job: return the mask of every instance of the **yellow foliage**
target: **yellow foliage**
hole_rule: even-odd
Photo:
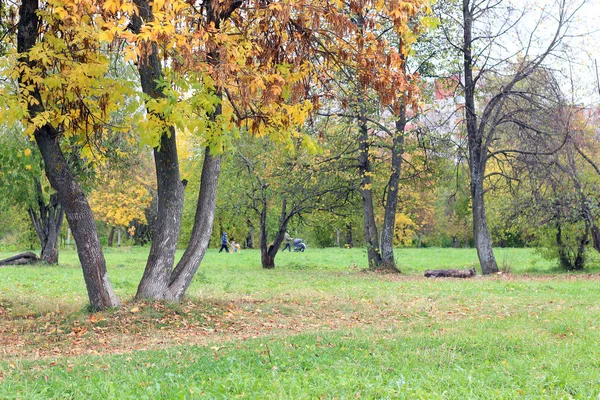
[[[115,177],[113,172],[113,177],[104,177],[98,184],[96,189],[91,194],[89,198],[90,205],[96,217],[100,220],[111,226],[127,228],[132,221],[136,220],[142,223],[146,223],[146,219],[144,211],[150,204],[152,199],[149,189],[152,183],[143,180],[149,179],[149,175],[139,174],[120,174]]]

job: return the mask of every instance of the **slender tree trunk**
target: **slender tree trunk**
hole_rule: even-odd
[[[483,184],[486,162],[487,150],[483,142],[484,126],[478,126],[475,104],[475,87],[476,83],[473,78],[472,38],[473,12],[470,0],[463,0],[463,25],[464,40],[463,45],[465,102],[466,122],[468,138],[473,222],[473,232],[479,260],[484,275],[498,272],[498,268],[493,251],[491,238],[488,230],[484,198],[484,189]]]
[[[567,254],[565,246],[562,239],[562,230],[561,226],[558,221],[556,225],[557,229],[556,238],[556,242],[558,249],[559,263],[562,268],[568,271],[573,269],[571,262]]]
[[[248,227],[248,234],[246,240],[246,247],[250,249],[254,249],[254,226],[252,222],[248,217],[246,220]]]
[[[271,269],[275,268],[274,258],[269,255],[269,251],[272,246],[268,246],[267,229],[267,200],[265,192],[266,188],[263,183],[262,188],[261,206],[260,219],[260,238],[261,260],[262,267],[265,269]]]
[[[396,122],[396,130],[392,145],[391,173],[388,184],[388,188],[385,206],[384,221],[382,231],[381,246],[382,264],[380,268],[398,272],[394,258],[393,240],[394,236],[399,183],[401,174],[402,156],[404,149],[404,131],[406,123],[405,107],[403,105],[398,119]]]
[[[71,244],[71,229],[69,226],[67,229],[67,237],[66,242],[67,246],[70,246]]]
[[[113,243],[115,231],[115,227],[113,225],[110,229],[110,230],[107,242],[108,247],[113,247]]]
[[[488,230],[484,199],[483,172],[472,171],[471,176],[471,184],[472,206],[474,233],[475,244],[483,274],[489,274],[498,272],[498,268],[493,251],[491,238]]]
[[[91,306],[95,309],[103,309],[118,306],[119,302],[114,293],[107,276],[106,265],[91,209],[82,189],[76,181],[71,171],[58,142],[58,133],[49,123],[36,129],[34,135],[37,145],[44,160],[46,174],[52,186],[57,192],[58,199],[64,210],[76,243]],[[24,54],[30,51],[38,38],[38,0],[22,0],[18,28],[18,49],[21,61],[29,63],[28,57]],[[25,95],[32,96],[37,100],[37,104],[29,104],[29,117],[33,118],[44,110],[41,96],[39,90],[35,89]],[[20,87],[26,87],[32,83],[21,78]]]
[[[160,145],[154,149],[154,155],[157,178],[158,213],[156,223],[154,227],[152,244],[144,273],[137,290],[136,298],[163,299],[167,296],[180,230],[180,225],[183,206],[184,186],[180,179],[175,130],[171,125],[166,133],[160,137]],[[164,98],[164,94],[158,86],[163,77],[162,68],[158,54],[157,43],[139,43],[146,48],[147,54],[139,57],[137,65],[143,92],[153,99]],[[135,33],[139,33],[143,22],[150,22],[154,20],[151,7],[147,0],[134,0],[140,14],[132,19],[132,28]]]
[[[212,232],[215,212],[217,191],[221,165],[221,156],[213,156],[210,152],[208,146],[205,151],[205,156],[202,171],[199,194],[194,224],[190,240],[186,249],[181,259],[174,270],[171,277],[169,287],[168,300],[181,301],[191,282],[207,250]]]
[[[354,247],[353,246],[353,227],[351,223],[347,223],[345,233],[346,231],[345,238],[345,245],[350,248]]]
[[[360,108],[361,114],[359,120],[359,156],[358,160],[360,179],[360,190],[363,202],[364,237],[367,247],[368,262],[371,269],[379,269],[382,265],[382,260],[379,248],[379,242],[377,228],[375,221],[375,216],[372,191],[371,164],[369,154],[369,139],[368,130],[365,113],[364,104],[361,103]]]

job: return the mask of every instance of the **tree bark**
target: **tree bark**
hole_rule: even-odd
[[[389,178],[387,195],[385,205],[384,221],[382,230],[381,247],[381,251],[382,261],[381,268],[399,272],[394,259],[393,241],[395,228],[396,212],[398,201],[398,191],[401,172],[402,160],[402,156],[404,149],[404,131],[406,124],[405,106],[403,104],[399,117],[396,122],[396,129],[392,144],[391,165],[392,171]]]
[[[58,199],[64,210],[76,243],[79,259],[81,263],[90,303],[93,309],[103,309],[118,306],[119,302],[114,293],[107,276],[106,265],[92,212],[82,189],[76,181],[71,171],[58,142],[58,133],[49,123],[36,129],[34,135],[37,144],[45,163],[45,170],[50,183],[57,193]],[[26,54],[34,46],[38,36],[38,0],[22,0],[18,28],[18,51],[20,55],[20,60],[29,64],[30,62]],[[44,110],[41,95],[37,88],[25,94],[26,97],[32,96],[37,100],[37,104],[28,101],[29,117],[33,118]],[[20,77],[20,87],[26,87],[32,83]]]
[[[464,38],[463,47],[465,103],[466,123],[468,139],[472,205],[474,238],[483,275],[498,272],[498,267],[494,256],[491,239],[488,229],[485,208],[483,183],[487,157],[487,150],[483,142],[483,127],[478,126],[475,104],[475,93],[476,83],[473,78],[472,35],[474,12],[469,0],[463,0],[463,28]]]
[[[217,191],[221,165],[221,156],[216,156],[212,155],[209,148],[206,148],[204,161],[202,170],[200,188],[194,224],[190,240],[186,249],[181,259],[172,273],[167,299],[173,301],[181,301],[191,282],[207,250],[212,232],[215,212]]]
[[[364,103],[361,102],[360,106],[359,127],[359,155],[358,160],[360,180],[360,190],[363,202],[363,206],[364,236],[367,247],[367,251],[369,268],[374,269],[379,269],[382,265],[382,258],[380,253],[377,227],[375,221],[375,216],[372,193],[371,164],[369,154],[370,145]]]
[[[144,273],[137,290],[136,298],[163,299],[167,297],[180,230],[180,225],[183,207],[184,187],[180,178],[175,131],[174,127],[170,126],[160,139],[160,145],[154,149],[154,155],[157,179],[158,214],[153,233],[153,240]],[[139,43],[147,51],[138,60],[137,64],[143,92],[153,99],[165,98],[158,85],[163,78],[162,68],[156,43]],[[143,22],[150,22],[154,20],[151,7],[147,0],[134,0],[139,12],[132,20],[132,28],[135,33],[139,33]]]

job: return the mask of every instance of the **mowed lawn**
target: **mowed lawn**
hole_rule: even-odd
[[[0,398],[46,399],[50,398],[253,399],[508,398],[599,398],[600,389],[600,280],[597,257],[591,254],[590,269],[578,274],[563,273],[531,249],[496,249],[498,263],[510,273],[464,280],[423,278],[424,269],[469,268],[478,263],[474,249],[399,249],[396,256],[403,275],[365,273],[366,254],[363,249],[310,249],[306,252],[278,254],[275,270],[261,270],[258,250],[227,254],[210,249],[183,303],[176,305],[132,301],[149,249],[123,248],[106,250],[110,279],[124,307],[95,314],[86,313],[87,296],[75,251],[62,250],[60,266],[0,267]],[[0,253],[0,259],[13,253]]]

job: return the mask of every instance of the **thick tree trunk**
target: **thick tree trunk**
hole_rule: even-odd
[[[202,170],[200,188],[194,224],[190,240],[186,249],[181,259],[172,273],[167,299],[174,301],[181,301],[191,282],[207,250],[212,232],[215,212],[217,191],[221,165],[221,156],[213,156],[210,152],[209,147],[205,149],[205,157]]]
[[[91,209],[83,191],[72,175],[58,143],[55,132],[51,126],[45,125],[36,131],[35,138],[45,163],[46,174],[52,186],[57,192],[59,200],[65,211],[66,217],[74,237],[80,262],[82,266],[90,303],[93,308],[99,310],[118,306],[119,302],[108,279],[105,260]]]
[[[28,213],[41,245],[41,251],[40,258],[47,263],[54,264],[58,263],[58,240],[64,217],[63,209],[59,202],[56,194],[52,194],[48,204],[45,204],[41,186],[39,179],[35,178],[34,179],[38,209],[36,210],[32,207],[29,208]]]
[[[158,214],[153,233],[153,239],[145,270],[136,294],[136,298],[163,299],[168,297],[168,288],[171,278],[180,230],[180,225],[183,206],[184,187],[180,179],[175,130],[172,126],[160,137],[160,145],[154,149],[154,155],[157,178]],[[153,99],[164,98],[164,94],[158,86],[163,77],[161,64],[156,43],[144,43],[147,53],[140,57],[137,64],[143,92]],[[135,33],[139,33],[143,22],[149,22],[153,21],[151,6],[147,0],[134,0],[140,14],[132,19],[132,28]]]
[[[105,260],[103,255],[92,212],[82,189],[75,180],[58,142],[58,133],[49,123],[36,129],[34,133],[35,139],[44,161],[46,174],[52,186],[57,192],[58,199],[64,210],[76,243],[79,259],[81,263],[90,303],[93,309],[103,309],[118,306],[119,302],[114,293],[107,276]],[[22,0],[18,28],[18,53],[24,54],[31,50],[38,38],[38,0]],[[29,103],[29,117],[33,118],[44,110],[41,96],[36,88],[32,92],[24,93],[25,96],[32,96],[37,100],[37,104]],[[27,80],[20,79],[20,87],[26,87],[32,83]],[[27,55],[21,55],[21,61],[29,62]]]
[[[463,27],[464,39],[463,46],[465,105],[466,123],[468,137],[469,157],[474,237],[478,255],[483,274],[489,274],[498,272],[497,264],[494,256],[491,239],[487,226],[484,198],[484,189],[483,184],[486,162],[487,150],[483,142],[483,134],[485,126],[478,126],[475,104],[475,89],[476,83],[473,78],[472,38],[473,12],[470,0],[463,0]]]
[[[366,242],[369,268],[374,269],[379,269],[382,265],[382,260],[379,248],[379,242],[377,228],[375,221],[375,216],[372,191],[371,164],[369,154],[369,138],[364,107],[364,103],[360,105],[361,113],[359,120],[359,155],[358,160],[360,180],[360,189],[363,205],[364,237]]]
[[[402,156],[404,149],[404,131],[406,123],[405,108],[403,105],[399,118],[396,122],[396,131],[392,142],[391,167],[392,171],[389,178],[387,195],[385,205],[384,223],[383,223],[381,243],[381,251],[382,261],[381,268],[387,269],[398,272],[394,257],[393,241],[395,228],[396,212],[398,201],[398,190],[401,173],[402,160]]]

